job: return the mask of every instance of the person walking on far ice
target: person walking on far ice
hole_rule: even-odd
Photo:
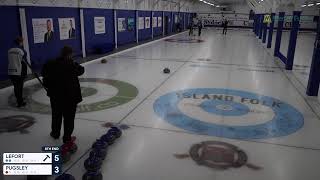
[[[192,18],[189,25],[189,36],[193,36],[193,29],[194,23]]]
[[[200,18],[198,21],[197,27],[198,25],[198,36],[201,36],[203,25],[202,21]]]
[[[226,19],[222,22],[223,30],[223,34],[226,35],[227,33],[228,23],[229,23],[227,19]]]

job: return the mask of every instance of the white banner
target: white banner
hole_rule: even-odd
[[[145,27],[146,29],[150,28],[150,17],[145,17]]]
[[[76,37],[75,20],[74,18],[60,18],[58,19],[59,23],[60,39],[60,40],[75,39]]]
[[[105,17],[94,17],[94,24],[95,32],[96,36],[98,34],[105,34],[106,32],[106,30]]]
[[[219,13],[215,14],[199,14],[199,16],[198,17],[203,20],[205,26],[213,26],[213,25],[217,26],[221,26],[223,20],[227,19],[229,23],[227,24],[230,26],[252,26],[252,23],[249,22],[249,14],[224,14]]]
[[[53,39],[54,35],[53,20],[52,18],[42,18],[40,19],[32,19],[33,33],[34,44],[35,43],[40,43],[49,42]]]
[[[223,14],[219,13],[215,14],[208,14],[202,13],[204,14],[199,14],[198,17],[204,21],[204,25],[208,26],[212,25],[219,26],[221,25],[222,20],[227,19],[229,22],[229,26],[238,26],[249,27],[253,26],[253,20],[249,20],[249,14]],[[309,16],[305,15],[304,17],[303,14],[300,18],[300,28],[316,29],[317,22],[314,22],[314,16]],[[284,18],[284,28],[291,28],[292,24],[292,15],[286,15]],[[275,18],[275,27],[277,27],[277,22],[279,19],[278,15]]]
[[[153,17],[152,23],[152,27],[157,27],[157,17]]]
[[[317,27],[317,22],[313,21],[313,18],[315,17],[309,16],[301,16],[300,19],[300,28],[316,29]]]
[[[127,23],[125,19],[126,18],[118,18],[118,32],[121,32],[126,31]]]
[[[158,17],[158,27],[162,27],[162,17]]]
[[[139,30],[144,29],[145,23],[145,18],[143,17],[139,17],[139,27],[138,25],[139,29]]]

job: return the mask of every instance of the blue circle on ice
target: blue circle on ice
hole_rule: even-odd
[[[304,126],[304,117],[296,108],[284,102],[272,97],[266,96],[244,91],[229,89],[207,88],[201,88],[197,89],[190,89],[172,92],[159,97],[155,102],[153,106],[155,113],[169,123],[180,128],[194,133],[227,138],[236,139],[262,139],[286,136],[296,132]],[[213,98],[204,100],[200,107],[207,112],[224,116],[233,116],[233,118],[250,113],[249,108],[246,103],[250,103],[254,105],[258,103],[263,106],[265,106],[273,110],[274,114],[273,118],[264,123],[246,126],[236,126],[205,122],[195,118],[184,114],[178,107],[179,102],[185,98],[194,99],[199,99],[203,95],[219,95],[221,99]],[[228,97],[240,98],[240,100],[229,100],[233,102],[221,102],[226,100],[222,99],[221,96]],[[214,106],[216,108],[207,108],[210,106]]]
[[[246,105],[239,103],[231,101],[219,100],[207,100],[200,104],[200,107],[206,112],[218,115],[227,116],[239,116],[248,114],[250,110]]]

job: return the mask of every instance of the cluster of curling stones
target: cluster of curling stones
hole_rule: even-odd
[[[117,139],[121,137],[122,133],[122,131],[117,127],[111,127],[106,134],[103,135],[93,143],[91,151],[89,157],[85,160],[84,165],[85,168],[87,172],[83,175],[82,180],[102,180],[103,178],[102,174],[101,173],[101,168],[103,161],[106,157],[108,149],[108,146],[112,145],[115,141]]]

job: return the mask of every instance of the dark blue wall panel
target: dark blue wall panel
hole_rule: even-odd
[[[165,11],[164,14],[164,16],[168,18],[168,22],[167,27],[164,27],[168,29],[168,33],[171,34],[172,32],[172,25],[174,20],[173,20],[172,16],[172,12],[169,12]],[[165,22],[164,19],[163,22]]]
[[[60,50],[63,46],[67,45],[72,47],[74,51],[74,55],[79,56],[82,54],[81,47],[80,17],[79,16],[80,13],[78,8],[71,8],[49,7],[26,7],[26,17],[29,40],[29,43],[31,59],[37,69],[41,68],[44,63],[49,60],[55,58],[60,55]],[[33,18],[53,18],[54,35],[53,40],[48,43],[40,43],[36,44],[34,43],[32,21]],[[58,18],[75,18],[76,39],[60,40],[59,25]]]
[[[186,13],[180,12],[181,22],[181,27],[183,31],[185,29],[184,24],[185,26],[184,14]]]
[[[154,30],[154,37],[159,36],[163,35],[162,34],[163,26],[163,21],[162,19],[162,23],[161,27],[158,27],[154,28],[153,32]],[[154,11],[153,13],[155,14],[153,16],[158,18],[159,17],[163,18],[162,17],[163,14],[162,11]]]
[[[7,6],[0,6],[0,22],[1,20],[3,26],[0,29],[0,80],[4,80],[8,79],[7,72],[8,61],[7,54],[8,50],[14,45],[13,40],[21,34],[20,31],[20,23],[18,9],[17,7]]]
[[[177,27],[178,23],[180,23],[179,13],[178,12],[174,12],[172,13],[173,15],[173,22],[172,20],[173,24],[173,32],[177,32]],[[175,18],[178,17],[178,22],[175,22]]]
[[[186,13],[182,13],[182,21],[183,27],[182,25],[184,31],[185,28],[186,30]]]
[[[132,31],[128,31],[128,28],[126,31],[122,32],[118,32],[118,45],[122,45],[135,42],[136,40],[136,27],[134,27]],[[128,18],[134,18],[135,23],[136,21],[136,11],[132,10],[116,10],[117,16],[117,18],[125,18],[126,20],[126,22],[128,22]],[[136,23],[135,24],[136,26]]]
[[[109,47],[114,48],[115,44],[114,25],[114,12],[113,10],[101,9],[84,9],[84,19],[85,27],[86,51],[88,54],[93,53],[96,49],[98,47]],[[105,17],[106,29],[106,33],[104,34],[100,34],[96,35],[95,33],[94,22],[94,17]],[[113,49],[108,49],[111,50]]]
[[[185,13],[185,28],[188,29],[189,28],[190,20],[190,13]]]
[[[190,13],[186,13],[186,20],[185,18],[186,24],[186,28],[188,29],[190,22]]]
[[[153,38],[152,37],[152,29],[150,28],[146,29],[143,29],[139,30],[139,41],[141,40],[145,40]],[[150,17],[151,20],[151,11],[139,11],[138,13],[139,17]],[[151,26],[151,21],[150,24]]]

